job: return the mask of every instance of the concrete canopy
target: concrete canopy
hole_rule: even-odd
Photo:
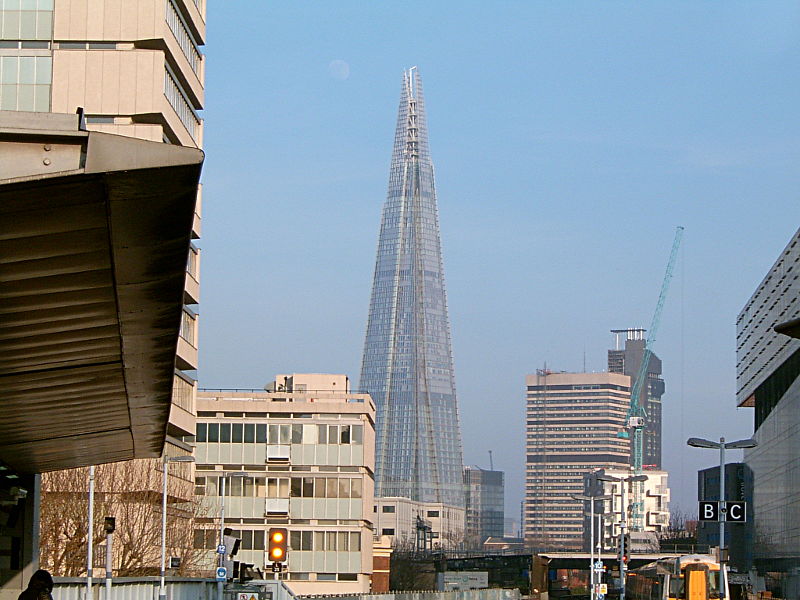
[[[183,290],[198,185],[203,156],[200,150],[81,130],[75,115],[0,112],[0,460],[18,472],[31,473],[161,455],[169,416],[178,334],[182,316]]]

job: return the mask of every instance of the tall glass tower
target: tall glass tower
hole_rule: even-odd
[[[376,497],[400,496],[423,502],[438,502],[457,507],[464,507],[462,447],[456,398],[433,169],[429,151],[422,85],[417,71],[415,67],[404,72],[387,196],[383,211],[359,388],[369,392],[377,407],[376,440]]]

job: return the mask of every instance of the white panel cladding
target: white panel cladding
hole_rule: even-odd
[[[290,445],[267,445],[267,460],[277,460],[288,461],[290,458]]]
[[[288,514],[289,512],[290,503],[288,498],[267,498],[266,501],[266,510],[265,508],[267,514]]]

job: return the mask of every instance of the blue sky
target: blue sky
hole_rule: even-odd
[[[402,70],[418,64],[425,87],[431,150],[436,172],[445,268],[466,463],[488,467],[488,451],[493,450],[495,467],[507,471],[507,516],[518,517],[524,482],[524,376],[545,365],[558,370],[582,370],[585,351],[587,370],[605,370],[612,328],[650,325],[676,225],[687,229],[655,349],[664,362],[664,451],[675,506],[695,513],[696,469],[714,465],[715,453],[685,447],[686,437],[751,436],[753,412],[735,407],[735,317],[799,224],[800,102],[800,4],[783,2],[227,2],[211,1],[208,8],[203,217],[200,384],[204,387],[261,387],[278,372],[342,372],[358,380],[381,209],[385,194]]]

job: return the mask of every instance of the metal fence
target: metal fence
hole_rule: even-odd
[[[492,588],[483,589],[443,592],[430,591],[426,592],[400,592],[380,594],[343,594],[332,596],[299,596],[298,600],[316,598],[335,598],[339,600],[521,600],[521,595],[518,589],[509,589]]]

